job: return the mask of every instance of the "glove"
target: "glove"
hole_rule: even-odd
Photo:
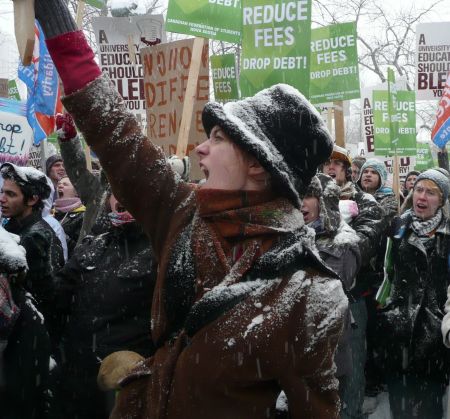
[[[173,171],[179,174],[181,178],[185,181],[189,181],[190,165],[190,161],[188,156],[181,158],[175,155],[171,155],[170,157],[169,155],[168,161]]]
[[[339,203],[339,210],[343,219],[346,223],[350,223],[359,213],[359,209],[356,202],[351,200],[340,200]]]
[[[69,141],[77,136],[77,131],[73,119],[70,114],[66,113],[64,114],[58,113],[56,116],[56,126],[57,130],[58,138],[61,142]]]

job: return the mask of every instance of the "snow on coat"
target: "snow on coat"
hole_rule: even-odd
[[[196,198],[190,187],[173,174],[161,150],[144,137],[136,120],[126,109],[123,101],[104,75],[79,91],[65,98],[64,103],[107,173],[114,193],[142,226],[152,241],[159,267],[152,307],[152,335],[159,347],[154,356],[146,360],[135,373],[124,381],[112,417],[119,418],[210,418],[212,413],[216,419],[235,417],[274,417],[276,400],[281,390],[286,392],[292,417],[336,418],[339,414],[337,381],[334,377],[333,357],[347,308],[347,300],[339,280],[321,264],[311,237],[303,227],[295,235],[287,237],[259,260],[261,271],[255,265],[245,283],[236,284],[235,291],[239,293],[238,300],[232,300],[231,306],[204,324],[202,314],[218,314],[200,310],[194,313],[191,332],[171,337],[170,311],[178,307],[166,306],[167,271],[178,267],[189,276],[195,273],[197,261],[192,265],[177,258],[176,248],[181,242],[187,245],[182,254],[189,253],[190,243],[181,237],[192,225],[196,210]],[[219,296],[221,302],[232,289],[213,289],[209,297]],[[206,310],[212,305],[204,304],[202,308]]]

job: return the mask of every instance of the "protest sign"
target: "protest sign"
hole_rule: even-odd
[[[417,25],[416,32],[416,82],[417,100],[431,100],[436,99],[442,96],[448,73],[450,70],[450,22],[437,22],[433,23],[422,23]]]
[[[93,27],[98,46],[99,65],[102,71],[106,71],[120,94],[123,98],[126,106],[142,123],[142,127],[145,133],[147,122],[146,117],[144,83],[144,73],[139,53],[142,48],[165,42],[165,33],[163,29],[163,15],[140,15],[136,16],[114,18],[110,17],[98,17],[93,20]],[[129,39],[133,40],[131,44],[135,50],[130,52],[135,56],[136,65],[130,60]]]
[[[21,102],[9,99],[0,98],[0,163],[9,162],[22,166],[26,165],[28,159],[29,151],[33,141],[33,131],[27,120],[27,107],[25,102]]]
[[[312,103],[322,103],[330,101],[345,100],[355,99],[360,97],[359,73],[358,64],[357,39],[356,22],[351,22],[314,29],[311,32],[310,99]]]
[[[170,0],[167,11],[166,30],[173,32],[214,39],[232,43],[239,43],[241,39],[242,15],[241,0]]]
[[[423,171],[435,167],[435,165],[432,154],[430,148],[430,144],[428,143],[417,142],[416,161],[415,170]]]
[[[390,113],[388,91],[384,90],[373,90],[373,101],[374,107],[373,111],[374,131],[374,151],[376,156],[389,156],[394,154],[396,144],[392,144],[391,132],[395,130],[394,134],[397,139],[396,147],[398,156],[414,156],[416,153],[416,124],[415,101],[415,92],[402,90],[397,92],[396,111]],[[396,119],[398,126],[393,129],[391,123],[392,118]]]
[[[215,100],[220,102],[224,102],[232,100],[239,99],[239,94],[238,83],[236,75],[236,71],[235,54],[226,54],[222,55],[210,56],[212,79],[213,83]]]
[[[389,174],[392,175],[393,171],[393,162],[392,158],[379,156],[375,155],[374,134],[374,118],[373,95],[373,90],[379,90],[387,88],[385,83],[361,89],[361,108],[362,112],[361,119],[363,137],[363,141],[358,146],[358,156],[367,158],[376,157],[383,161]],[[399,173],[401,179],[410,171],[414,169],[415,161],[415,157],[411,156],[406,157],[401,157],[399,163]],[[397,80],[397,85],[398,89],[406,89],[406,83],[404,79]]]
[[[15,80],[9,80],[8,83],[8,96],[11,100],[12,99],[20,101],[21,99],[20,94],[18,89],[17,84]]]
[[[192,57],[192,50],[195,39],[187,39],[179,41],[158,45],[140,50],[144,73],[144,86],[147,114],[147,134],[154,143],[162,147],[167,156],[178,153],[176,149],[184,103],[186,99],[185,94]],[[197,160],[194,150],[197,145],[206,139],[206,135],[203,129],[201,116],[203,108],[209,98],[209,74],[208,47],[206,43],[203,49],[193,111],[193,115],[190,128],[189,143],[187,147],[187,155],[191,157],[192,162],[191,180],[201,179],[202,174],[198,167]]]
[[[28,93],[27,106],[27,114],[28,122],[33,130],[34,134],[34,143],[37,144],[44,139],[54,131],[56,113],[62,112],[62,105],[60,99],[59,81],[57,71],[46,46],[44,34],[38,22],[36,20],[35,33],[36,39],[34,44],[33,59],[33,63],[28,66],[19,65],[18,74],[19,78],[26,84]]]
[[[436,117],[436,121],[433,127],[431,135],[432,140],[439,148],[443,148],[450,139],[450,71],[443,91],[442,98],[439,103],[438,109]]]
[[[108,0],[84,0],[85,2],[86,3],[93,7],[100,9],[103,9],[106,5],[106,1]]]
[[[305,96],[309,96],[311,20],[311,0],[303,0],[293,1],[281,0],[276,2],[268,0],[243,0],[243,7],[242,55],[240,73],[240,85],[242,97],[252,96],[263,88],[269,87],[277,83],[286,83],[300,90]]]

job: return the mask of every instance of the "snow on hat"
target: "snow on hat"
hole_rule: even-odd
[[[332,139],[319,113],[299,91],[289,85],[279,84],[261,91],[252,97],[223,105],[213,102],[208,103],[205,107],[202,114],[202,123],[209,138],[213,126],[218,125],[230,138],[235,143],[255,158],[271,175],[274,186],[290,199],[296,207],[300,206],[299,195],[303,194],[311,179],[316,172],[318,166],[328,159],[332,150]]]
[[[449,190],[449,178],[442,171],[435,169],[429,169],[419,174],[414,184],[414,189],[418,182],[422,180],[429,180],[433,181],[440,190],[442,192],[443,198],[442,202],[445,203],[448,198]]]
[[[359,176],[358,183],[360,186],[362,176],[365,169],[370,168],[374,169],[379,175],[380,177],[380,183],[379,188],[385,185],[387,181],[388,176],[385,164],[381,161],[375,158],[370,158],[362,165]]]
[[[26,188],[30,195],[37,195],[41,200],[45,200],[50,194],[50,188],[47,183],[45,174],[32,167],[23,167],[17,166],[11,163],[5,163],[1,165],[0,170],[1,174],[4,179],[11,179],[21,187]]]
[[[320,211],[319,216],[321,219],[324,227],[327,232],[334,232],[339,228],[341,217],[339,207],[340,195],[341,189],[331,177],[322,173],[319,173],[313,177],[309,185],[305,194],[305,197],[316,197],[319,201],[319,205]]]
[[[332,153],[330,157],[331,160],[338,160],[342,161],[350,166],[352,162],[349,151],[344,148],[334,144]]]
[[[49,176],[49,173],[52,167],[56,162],[63,161],[61,155],[55,154],[47,158],[46,163],[46,175]]]

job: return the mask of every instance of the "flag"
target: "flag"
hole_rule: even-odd
[[[47,49],[43,32],[38,22],[35,20],[35,44],[31,66],[24,67],[20,62],[18,72],[19,78],[26,84],[28,92],[27,107],[27,119],[34,132],[34,144],[38,144],[54,131],[55,125],[55,114],[62,112],[62,105],[60,99],[59,78],[53,62]]]
[[[433,142],[440,148],[444,148],[446,144],[450,139],[450,71],[449,73],[443,91],[441,100],[440,100],[438,109],[436,117],[436,121],[432,130],[431,137]]]

